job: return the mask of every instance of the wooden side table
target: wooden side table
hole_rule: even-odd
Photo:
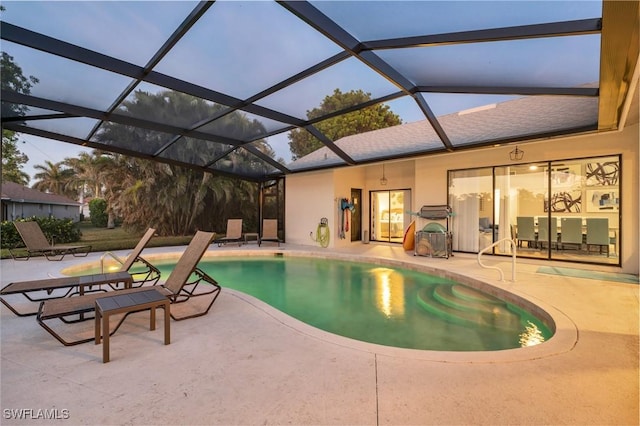
[[[111,315],[123,313],[126,314],[146,310],[150,310],[150,330],[155,330],[156,320],[155,309],[161,306],[164,310],[164,345],[170,344],[170,300],[157,288],[148,288],[150,289],[138,292],[98,298],[95,302],[95,345],[100,344],[102,336],[104,340],[103,345],[103,363],[109,362],[109,342],[110,338],[109,327],[109,320]]]

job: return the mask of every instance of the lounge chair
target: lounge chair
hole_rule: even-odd
[[[258,240],[258,245],[260,246],[262,242],[266,241],[277,242],[279,247],[281,242],[278,236],[278,228],[277,219],[264,219],[263,222],[262,232],[262,236]]]
[[[13,282],[0,289],[0,301],[18,316],[28,316],[37,314],[37,310],[29,312],[21,312],[5,298],[10,295],[21,295],[31,302],[41,302],[46,300],[62,298],[84,292],[88,286],[88,292],[97,291],[105,292],[101,285],[108,285],[115,291],[123,282],[123,277],[132,282],[131,287],[139,287],[146,283],[156,284],[160,277],[160,271],[144,259],[140,255],[155,232],[155,228],[149,228],[132,251],[125,260],[119,270],[113,272],[87,275],[76,277],[65,277],[42,279],[30,281]],[[138,262],[144,264],[144,269],[134,271],[130,269]],[[99,286],[97,290],[91,289],[95,285]],[[121,274],[125,272],[131,272],[131,274]]]
[[[149,228],[141,238],[136,246],[123,262],[118,271],[129,271],[133,278],[133,282],[132,287],[138,287],[147,284],[155,285],[160,278],[160,270],[140,256],[141,253],[155,233],[155,228]],[[141,263],[144,269],[138,270],[137,268],[131,269],[137,263]]]
[[[236,242],[241,246],[243,239],[242,231],[243,221],[242,219],[228,219],[227,223],[226,236],[215,240],[219,247],[230,242]]]
[[[21,248],[10,249],[10,254],[14,260],[27,260],[33,255],[42,254],[49,260],[62,260],[67,253],[77,257],[82,257],[87,256],[91,248],[91,245],[55,245],[48,242],[38,223],[34,221],[21,222],[21,221],[13,222],[27,249]],[[19,254],[25,250],[27,252],[26,256]]]
[[[171,316],[175,321],[201,316],[207,314],[220,293],[221,288],[215,280],[199,269],[197,265],[213,240],[214,233],[198,231],[181,257],[165,282],[161,285],[157,285],[170,300],[172,308]],[[95,311],[95,299],[116,294],[124,294],[147,290],[149,286],[142,287],[122,290],[105,293],[95,293],[69,298],[49,300],[42,302],[37,316],[37,321],[40,325],[65,346],[70,346],[94,340],[94,335],[69,341],[64,338],[51,327],[49,322],[57,319],[67,324],[79,321],[76,317]],[[114,334],[127,316],[120,319],[110,334]],[[179,315],[176,310],[192,310],[183,315]],[[199,284],[207,284],[212,287],[207,289]],[[204,300],[202,304],[197,302]]]

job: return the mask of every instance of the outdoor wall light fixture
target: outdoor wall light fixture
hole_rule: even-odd
[[[517,161],[522,160],[524,155],[524,151],[523,150],[519,150],[517,146],[516,147],[516,148],[509,153],[510,159],[512,161]]]
[[[382,168],[382,176],[380,180],[380,185],[385,186],[387,185],[388,181],[386,177],[385,176],[385,166],[383,163]]]

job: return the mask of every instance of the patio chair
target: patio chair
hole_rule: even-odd
[[[8,301],[6,296],[13,295],[22,295],[30,302],[40,302],[53,299],[63,298],[84,292],[84,286],[89,287],[88,292],[107,291],[101,288],[102,285],[108,285],[115,291],[123,282],[123,276],[132,282],[132,287],[139,287],[146,283],[156,284],[160,277],[160,271],[154,266],[139,256],[155,232],[155,228],[149,228],[132,251],[127,257],[117,271],[74,277],[64,277],[43,279],[28,281],[14,282],[7,285],[0,290],[0,301],[18,316],[26,316],[35,315],[38,311],[21,312],[18,307]],[[130,270],[138,262],[142,263],[144,269]],[[91,289],[95,285],[99,286],[97,290]],[[124,276],[122,272],[129,272]]]
[[[264,219],[263,222],[262,232],[262,236],[258,240],[258,245],[260,246],[262,242],[266,241],[277,242],[279,247],[281,242],[278,236],[278,228],[277,219]]]
[[[552,217],[550,221],[548,217],[540,216],[538,219],[538,242],[542,250],[544,247],[544,243],[549,243],[549,246],[552,248],[557,245],[558,238],[557,217]]]
[[[91,245],[55,245],[48,242],[38,223],[34,221],[21,222],[21,221],[13,222],[27,249],[21,248],[16,248],[10,249],[10,254],[14,260],[28,260],[32,255],[41,254],[45,256],[48,260],[62,260],[66,254],[71,254],[76,257],[86,257],[91,249]],[[25,249],[27,253],[26,256],[18,254]]]
[[[185,315],[178,315],[172,307],[171,317],[176,321],[206,315],[218,296],[221,288],[215,280],[197,267],[197,265],[213,240],[214,233],[198,231],[183,254],[180,258],[169,276],[161,286],[171,292],[168,296],[172,305],[181,304],[185,302],[195,302],[194,297],[210,296],[210,298],[200,310],[192,310],[192,313]],[[208,284],[214,288],[208,288],[199,284]],[[197,308],[196,303],[191,303],[191,306]]]
[[[586,221],[587,232],[586,237],[587,251],[590,251],[590,247],[594,245],[599,247],[599,251],[601,254],[604,250],[609,258],[609,246],[611,242],[609,231],[609,222],[608,218],[587,218]]]
[[[582,225],[582,218],[576,217],[570,218],[561,218],[561,226],[560,247],[563,251],[566,245],[575,245],[577,250],[581,250],[583,242]]]
[[[214,234],[208,232],[198,231],[164,283],[156,286],[171,300],[171,317],[177,321],[200,316],[207,314],[220,293],[221,288],[216,281],[204,272],[197,268],[197,265],[213,240]],[[41,303],[36,319],[41,326],[65,346],[75,345],[95,340],[93,335],[68,341],[50,326],[51,321],[59,320],[66,324],[76,323],[90,318],[83,317],[88,313],[94,312],[96,299],[117,294],[125,294],[148,290],[149,286],[134,288],[105,293],[94,293],[86,295],[61,299],[48,300]],[[129,314],[124,314],[109,335],[114,334]],[[178,315],[174,307],[188,311],[185,315]],[[207,284],[212,288],[205,288]]]
[[[535,232],[534,221],[534,217],[516,217],[517,229],[517,243],[518,247],[522,247],[522,243],[526,241],[528,248],[535,247],[537,243]]]
[[[228,219],[227,224],[226,233],[225,237],[222,237],[215,240],[219,247],[230,242],[237,242],[239,246],[242,244],[243,235],[242,234],[243,219]]]

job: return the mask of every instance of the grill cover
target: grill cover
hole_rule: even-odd
[[[447,219],[451,214],[451,207],[447,205],[438,205],[426,206],[427,205],[421,207],[420,213],[420,217],[427,219],[434,220],[438,220]]]
[[[443,234],[447,232],[447,231],[446,227],[439,223],[433,222],[431,222],[424,226],[422,231],[424,232],[433,233],[441,233]]]

